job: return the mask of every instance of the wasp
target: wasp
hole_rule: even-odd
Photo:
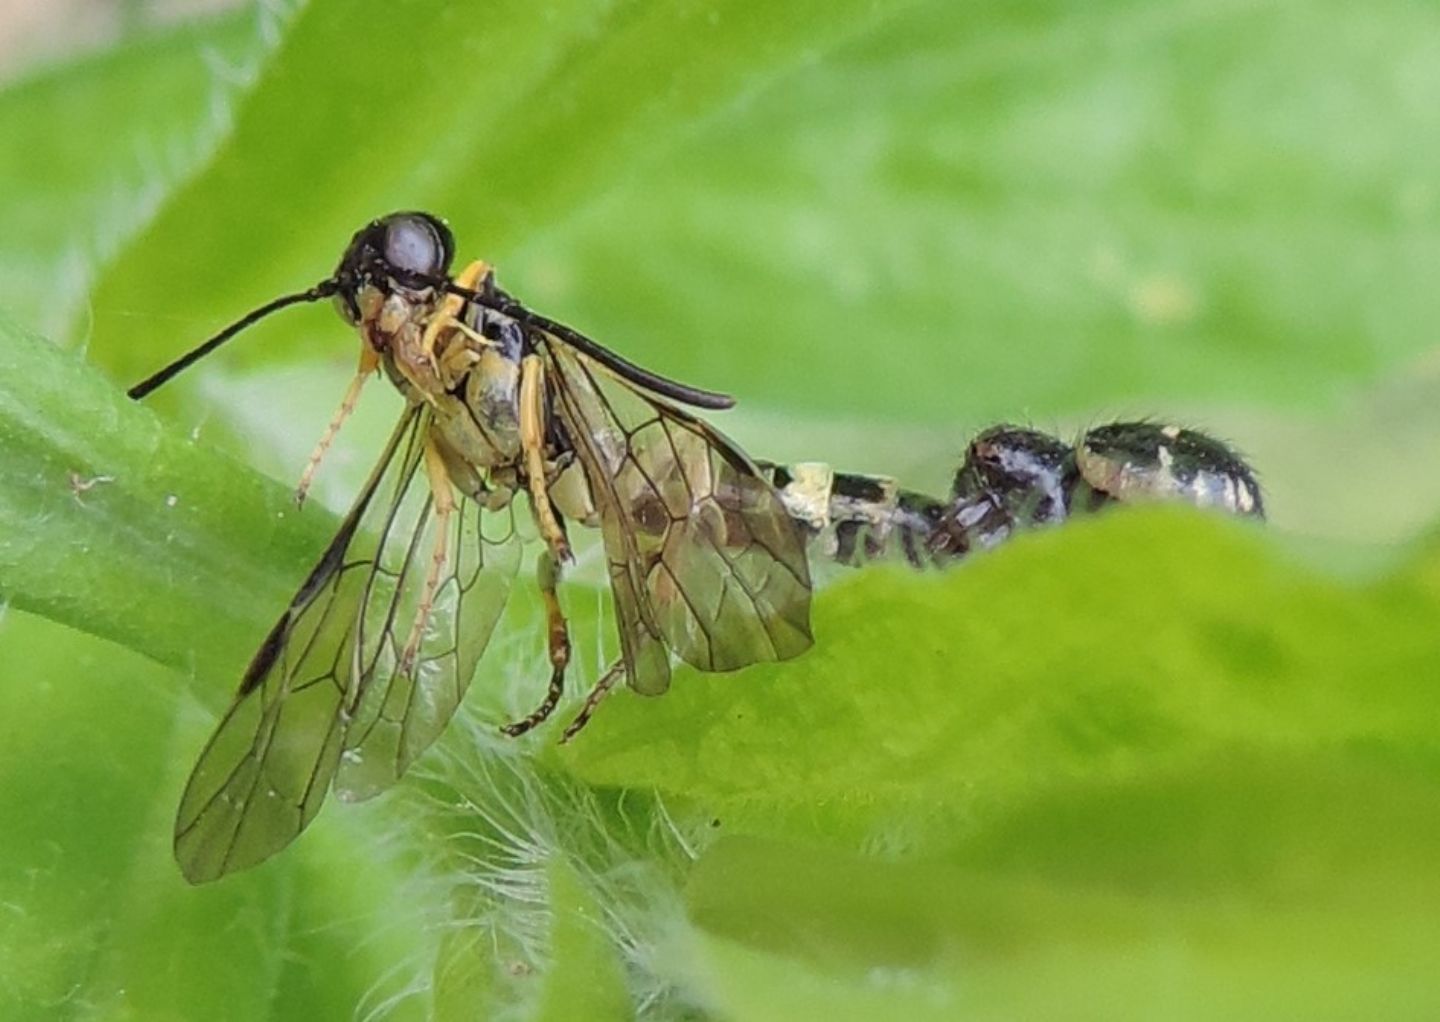
[[[803,533],[770,482],[740,448],[688,409],[724,410],[734,399],[652,374],[568,327],[531,311],[499,287],[489,264],[478,260],[451,275],[456,245],[448,226],[427,212],[399,212],[374,220],[354,234],[333,274],[314,286],[262,305],[128,391],[138,400],[258,320],[290,305],[330,300],[361,341],[357,371],[299,480],[300,501],[367,381],[382,372],[405,398],[405,410],[338,531],[256,652],[184,790],[175,825],[175,854],[185,876],[196,884],[256,864],[286,846],[312,821],[331,788],[344,800],[366,799],[391,786],[443,730],[464,696],[507,600],[520,556],[515,506],[521,494],[540,540],[535,577],[546,610],[550,678],[546,695],[532,713],[502,729],[515,737],[546,721],[560,700],[572,648],[557,589],[571,552],[570,524],[599,528],[619,635],[619,658],[597,683],[564,736],[573,737],[606,693],[622,681],[644,695],[660,695],[670,684],[672,655],[706,672],[792,658],[810,647],[810,581]]]

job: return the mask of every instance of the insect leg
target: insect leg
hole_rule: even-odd
[[[588,694],[581,710],[562,733],[561,744],[569,742],[588,722],[600,703],[624,676],[624,661],[620,660],[610,667]]]
[[[379,354],[366,343],[362,348],[357,372],[348,387],[342,401],[312,453],[297,485],[295,497],[297,504],[303,504],[319,465],[342,425],[354,410],[364,384],[379,366]]]
[[[558,520],[548,492],[547,469],[544,447],[546,437],[544,392],[545,384],[544,363],[538,355],[531,354],[522,358],[519,389],[519,432],[532,508],[539,531],[557,562],[562,563],[573,559],[568,542]]]
[[[537,580],[545,606],[547,616],[549,653],[552,671],[548,692],[540,706],[523,720],[503,726],[501,730],[509,737],[518,737],[547,720],[557,706],[563,692],[564,675],[571,655],[571,647],[567,624],[557,596],[557,587],[562,567],[548,549],[542,551],[537,561]]]
[[[430,317],[421,338],[421,352],[434,368],[439,369],[435,353],[436,344],[441,333],[447,329],[458,328],[471,333],[461,320],[460,315],[464,308],[466,299],[447,291],[438,309]],[[469,264],[455,279],[455,285],[474,291],[491,271],[487,263],[478,260]]]
[[[413,667],[434,603],[448,555],[449,520],[455,509],[455,500],[452,485],[444,464],[443,456],[432,440],[426,439],[424,461],[433,501],[435,534],[430,567],[425,579],[413,624],[402,653],[400,664],[400,672],[407,675]]]

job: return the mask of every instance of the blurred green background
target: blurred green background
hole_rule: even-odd
[[[1261,0],[1214,3],[689,2],[315,0],[226,7],[177,21],[169,4],[129,2],[47,64],[0,38],[0,304],[0,1018],[613,1018],[1434,1017],[1440,956],[1440,545],[1427,538],[1440,510],[1440,129],[1440,7]],[[1067,431],[1120,416],[1163,415],[1230,438],[1258,465],[1273,515],[1265,530],[1168,510],[1118,514],[1023,540],[941,577],[880,568],[837,580],[816,600],[817,649],[796,662],[721,678],[685,673],[663,701],[616,696],[575,747],[501,741],[493,726],[532,705],[545,672],[532,599],[518,598],[453,729],[398,790],[370,805],[329,807],[296,846],[266,865],[203,890],[185,887],[169,857],[169,827],[184,778],[247,658],[327,537],[399,407],[378,385],[322,472],[317,505],[295,514],[288,491],[354,367],[355,340],[327,307],[288,311],[136,407],[122,389],[254,305],[328,275],[358,225],[398,207],[445,215],[465,257],[491,260],[508,290],[648,367],[740,398],[717,422],[759,457],[820,459],[941,492],[969,434],[1000,419]],[[578,628],[581,688],[605,659],[605,596],[584,565],[564,596]],[[94,28],[82,3],[55,8]]]

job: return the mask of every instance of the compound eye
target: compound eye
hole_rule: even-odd
[[[395,216],[386,226],[384,241],[383,258],[389,266],[402,272],[428,278],[446,276],[452,256],[452,242],[447,228],[434,218],[421,214]]]

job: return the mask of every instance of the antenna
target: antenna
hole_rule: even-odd
[[[126,393],[131,399],[140,400],[182,371],[212,352],[246,328],[277,310],[293,304],[314,302],[334,295],[340,287],[338,279],[330,278],[305,291],[279,297],[250,312],[192,350],[132,387]]]
[[[572,328],[531,311],[505,293],[497,290],[490,293],[463,288],[447,280],[437,280],[433,283],[446,291],[551,334],[564,343],[587,355],[625,379],[653,393],[698,408],[721,410],[734,407],[735,398],[725,394],[698,388],[669,379],[638,366],[587,337]]]

